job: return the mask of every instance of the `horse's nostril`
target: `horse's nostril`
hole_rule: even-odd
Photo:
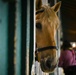
[[[51,62],[52,61],[48,60],[46,62],[46,66],[50,69],[52,67]]]

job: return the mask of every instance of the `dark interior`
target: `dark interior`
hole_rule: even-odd
[[[67,40],[71,42],[76,42],[76,0],[60,0],[62,3],[60,12],[61,14],[61,23],[63,35],[63,38],[60,39],[65,40]]]

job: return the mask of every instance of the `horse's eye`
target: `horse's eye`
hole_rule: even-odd
[[[42,27],[41,23],[36,23],[36,28],[41,30],[42,28]]]

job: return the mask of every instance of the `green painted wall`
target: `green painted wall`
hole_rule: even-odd
[[[2,2],[2,0],[0,0],[0,75],[7,75],[7,69],[8,65],[7,60],[8,59],[7,57],[8,51],[7,53],[8,49],[8,32],[7,34],[8,30],[8,3],[6,2]],[[20,51],[21,53],[20,49],[21,51],[21,4],[20,0],[17,0],[18,3],[17,4],[16,18],[16,24],[17,28],[16,29],[16,39],[17,37],[16,46],[16,67],[15,71],[16,73],[14,74],[19,75],[20,75],[20,70],[21,62],[20,64],[21,58],[19,57],[21,57],[20,53],[21,55]]]
[[[7,25],[8,19],[8,12],[7,14],[8,9],[6,8],[8,8],[8,4],[6,3],[4,3],[0,0],[0,75],[6,75],[7,73],[7,37],[8,39],[7,34],[7,26],[8,24]]]
[[[16,1],[18,2],[17,5],[16,18],[17,19],[16,24],[16,36],[17,38],[16,47],[17,45],[16,50],[16,75],[20,75],[21,73],[21,1],[19,0]]]

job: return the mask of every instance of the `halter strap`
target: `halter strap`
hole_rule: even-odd
[[[56,46],[49,46],[41,48],[36,48],[35,55],[35,60],[38,61],[38,53],[46,50],[48,49],[52,50],[50,49],[54,49],[58,50]]]
[[[36,50],[37,52],[41,52],[46,50],[49,49],[54,49],[58,50],[56,46],[46,46],[48,47],[38,48]]]

